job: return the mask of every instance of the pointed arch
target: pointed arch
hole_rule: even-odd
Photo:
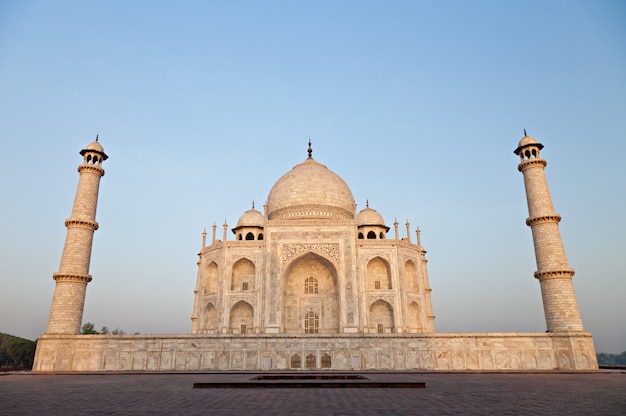
[[[422,332],[421,319],[419,307],[418,303],[414,301],[409,304],[408,311],[408,320],[409,332],[414,333],[418,333]]]
[[[332,366],[332,360],[331,356],[327,353],[323,353],[321,357],[321,368],[331,368]]]
[[[230,328],[231,332],[247,333],[253,331],[254,327],[254,309],[249,303],[242,300],[238,302],[231,308],[230,315]]]
[[[388,262],[380,257],[375,257],[367,263],[367,291],[380,290],[388,290],[392,289],[390,267]]]
[[[369,325],[373,333],[382,333],[395,332],[395,328],[393,314],[393,307],[387,302],[381,299],[380,299],[370,305],[369,314]]]
[[[329,260],[314,252],[308,252],[293,260],[285,270],[283,284],[284,307],[283,314],[283,325],[285,333],[305,333],[305,318],[310,311],[318,315],[318,333],[337,333],[339,329],[339,299],[336,267]],[[306,293],[307,287],[314,292],[315,280],[317,284],[317,293]]]
[[[404,275],[405,281],[405,290],[411,292],[418,292],[418,283],[417,268],[416,264],[412,260],[408,260],[405,264],[405,271]]]
[[[207,267],[203,287],[203,293],[208,294],[213,293],[217,293],[218,289],[218,266],[213,260]]]
[[[317,357],[313,354],[311,353],[306,356],[306,368],[317,368]]]
[[[246,258],[241,258],[233,264],[231,284],[231,291],[242,291],[244,290],[251,291],[255,290],[255,266],[253,262]]]
[[[302,367],[302,362],[301,358],[299,354],[295,353],[295,354],[291,356],[290,363],[290,368],[294,369],[298,369]]]
[[[216,329],[216,311],[215,307],[212,303],[208,303],[202,310],[200,327],[203,334],[215,333]]]

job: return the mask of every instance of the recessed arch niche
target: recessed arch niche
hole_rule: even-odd
[[[284,300],[283,324],[285,333],[305,333],[305,319],[310,312],[314,312],[319,318],[319,333],[339,333],[339,308],[337,270],[331,261],[315,253],[309,252],[292,261],[285,270],[284,288],[283,292]],[[312,291],[305,291],[307,279],[311,280],[311,276],[317,283],[318,292]]]
[[[232,271],[231,290],[234,291],[253,291],[255,288],[255,266],[253,262],[245,258],[243,258],[238,260],[234,263]]]

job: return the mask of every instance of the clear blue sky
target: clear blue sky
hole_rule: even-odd
[[[110,159],[105,161],[91,269],[94,279],[88,286],[84,320],[133,333],[189,333],[202,229],[227,222],[231,227],[254,200],[261,207],[276,179],[306,158],[307,139],[312,138],[315,158],[339,174],[350,185],[360,210],[367,199],[392,227],[394,219],[420,227],[428,256],[437,332],[545,331],[545,325],[530,231],[524,222],[527,215],[522,176],[517,170],[518,159],[513,153],[525,129],[545,145],[546,171],[567,252],[585,328],[592,332],[599,352],[626,351],[625,194],[626,116],[626,3],[618,1],[320,1],[316,2],[10,1],[0,0],[0,331],[33,339],[44,333],[66,230],[63,223],[70,215],[81,159],[77,153],[98,135]]]

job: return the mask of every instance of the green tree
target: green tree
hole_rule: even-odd
[[[109,334],[109,330],[107,326],[103,326],[101,329],[100,334]]]
[[[84,324],[83,323],[81,330],[81,334],[87,335],[88,334],[98,334],[98,331],[95,330],[95,326],[94,323],[88,322]]]
[[[6,334],[0,333],[0,366],[12,368],[10,367],[32,368],[36,346],[36,342]]]

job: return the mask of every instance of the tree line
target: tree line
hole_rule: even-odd
[[[34,341],[14,336],[8,334],[0,333],[0,368],[13,370],[20,369],[31,369],[33,364],[36,346],[36,341]]]
[[[95,328],[95,324],[90,322],[86,322],[88,323],[83,324],[81,328],[81,334],[85,335],[96,334],[100,334],[105,335],[109,334],[116,335],[123,335],[126,333],[118,328],[110,331],[107,326],[103,326],[99,332]]]
[[[604,366],[626,366],[626,351],[618,354],[614,354],[600,353],[597,354],[598,364]]]

